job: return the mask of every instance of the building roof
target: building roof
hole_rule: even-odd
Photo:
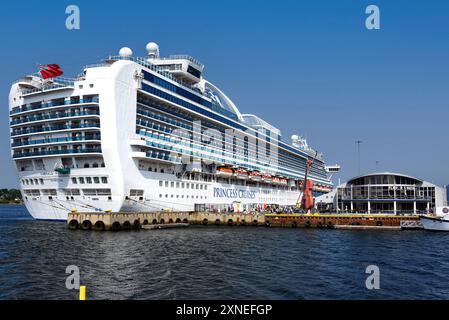
[[[366,174],[354,177],[347,181],[348,184],[357,179],[370,176],[379,176],[385,175],[394,176],[398,176],[412,179],[416,180],[421,183],[425,181],[422,179],[408,175],[402,174],[403,173],[385,172],[376,172],[374,173]]]

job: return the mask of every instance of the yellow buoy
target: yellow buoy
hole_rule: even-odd
[[[79,293],[79,300],[86,300],[86,286],[80,286]]]

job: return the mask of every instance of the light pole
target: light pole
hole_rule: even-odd
[[[378,172],[378,168],[379,164],[380,161],[376,160],[376,172]]]
[[[360,155],[360,144],[364,141],[359,140],[356,140],[355,142],[357,145],[358,161],[358,173],[360,176],[361,172]]]

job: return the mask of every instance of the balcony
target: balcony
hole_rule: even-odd
[[[75,105],[93,103],[99,103],[99,98],[97,97],[87,97],[89,98],[79,99],[66,100],[63,102],[45,102],[26,105],[14,109],[10,111],[10,115],[11,115],[43,109],[55,107],[61,107],[69,105]]]
[[[81,154],[86,153],[90,154],[93,153],[101,153],[101,147],[97,147],[93,148],[74,149],[58,150],[49,150],[45,151],[27,152],[18,152],[13,154],[13,159],[28,157],[46,156],[59,155]]]
[[[92,124],[86,124],[76,125],[68,126],[70,125],[55,126],[51,126],[45,127],[38,129],[26,129],[16,130],[11,133],[11,136],[14,137],[18,136],[23,135],[53,131],[61,131],[78,129],[89,128],[100,128],[100,124],[98,123],[94,123]]]
[[[13,142],[12,147],[28,146],[33,145],[47,144],[58,143],[72,142],[87,141],[100,141],[101,137],[98,135],[87,136],[83,135],[85,136],[75,137],[69,137],[57,138],[47,139],[31,140],[22,142],[14,143]]]
[[[61,114],[45,115],[40,115],[28,116],[24,119],[19,119],[11,121],[10,124],[12,126],[25,123],[41,121],[46,120],[57,119],[71,117],[78,117],[94,115],[95,116],[99,116],[99,111],[84,111],[82,112],[77,112]]]

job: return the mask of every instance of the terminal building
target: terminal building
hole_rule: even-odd
[[[397,173],[383,172],[385,173],[374,173],[356,177],[338,186],[331,192],[320,196],[315,199],[315,203],[319,211],[333,211],[351,213],[376,213],[399,214],[411,213],[420,214],[428,213],[433,211],[435,207],[447,206],[447,191],[445,187],[440,187],[428,182],[415,177]]]

